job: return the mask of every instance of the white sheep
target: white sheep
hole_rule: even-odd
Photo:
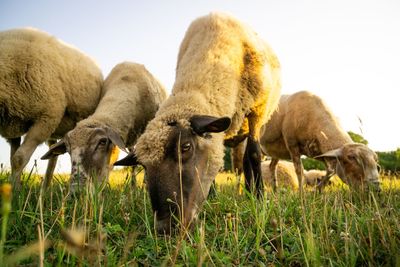
[[[261,147],[264,153],[272,157],[271,164],[273,170],[280,159],[291,159],[294,164],[299,183],[301,190],[303,182],[303,167],[300,158],[301,154],[309,157],[313,157],[324,162],[327,172],[318,186],[321,190],[329,180],[329,179],[335,172],[344,182],[354,186],[358,186],[368,183],[376,184],[379,183],[379,175],[377,167],[377,155],[365,145],[354,143],[349,136],[340,126],[337,120],[321,98],[309,92],[303,91],[290,95],[286,95],[282,96],[277,109],[267,124],[265,124],[261,130]]]
[[[270,160],[262,161],[262,174],[263,180],[267,186],[273,186],[274,182],[275,182],[281,187],[287,187],[291,189],[296,190],[299,188],[299,184],[294,167],[292,163],[287,161],[281,161],[277,164],[276,169],[276,176],[276,180],[277,181],[273,181],[273,177],[272,173],[270,169]]]
[[[77,122],[93,113],[100,99],[103,78],[101,71],[94,61],[81,52],[44,32],[30,28],[25,29],[16,29],[0,32],[0,135],[7,139],[11,146],[11,154],[12,180],[19,186],[21,173],[38,145],[52,138],[60,138],[75,126]],[[49,165],[46,176],[51,176],[55,165],[55,158]],[[20,145],[21,137],[25,135],[24,141]]]
[[[238,135],[248,135],[247,158],[253,164],[247,170],[254,178],[259,194],[262,190],[259,142],[259,128],[270,117],[278,102],[280,91],[280,66],[277,58],[269,46],[263,41],[249,28],[230,16],[218,13],[211,13],[192,22],[180,47],[176,71],[176,78],[171,95],[162,105],[155,118],[148,125],[144,133],[139,139],[135,148],[137,159],[146,168],[146,180],[156,218],[159,232],[170,232],[171,212],[181,217],[183,225],[188,226],[196,215],[208,193],[212,182],[223,164],[224,140],[234,138]],[[130,154],[131,164],[136,163],[134,154]]]
[[[276,167],[276,182],[279,186],[282,184],[289,187],[293,189],[298,189],[298,181],[294,166],[292,162],[284,161],[279,161]],[[243,166],[242,161],[244,153],[243,149],[246,142],[243,142],[231,150],[231,160],[232,168],[236,175],[240,176],[243,172]],[[322,179],[326,175],[326,171],[318,170],[304,170],[305,185],[310,186],[316,186]],[[268,186],[274,187],[271,172],[269,166],[272,160],[266,160],[268,161],[263,161],[261,166],[262,170],[262,174],[263,180]]]
[[[304,172],[305,184],[308,186],[316,186],[321,182],[323,177],[326,176],[326,171],[319,170],[313,169],[315,170],[304,170]]]
[[[166,97],[166,92],[164,88],[143,65],[129,62],[125,62],[115,66],[104,82],[104,95],[94,113],[87,118],[79,122],[75,128],[66,134],[64,138],[50,149],[41,159],[48,159],[66,151],[70,154],[72,166],[71,176],[75,182],[84,182],[90,175],[101,182],[108,178],[109,172],[112,166],[110,160],[113,150],[117,149],[117,146],[123,149],[133,147],[137,139],[143,132],[148,122],[153,118],[161,103]]]

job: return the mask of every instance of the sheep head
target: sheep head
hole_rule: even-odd
[[[146,182],[156,220],[156,226],[159,234],[169,234],[178,220],[185,229],[191,225],[208,194],[212,182],[222,166],[223,150],[223,134],[218,134],[229,128],[231,120],[226,117],[219,118],[208,116],[193,116],[189,119],[165,122],[163,126],[155,127],[156,123],[151,122],[143,135],[139,139],[135,148],[135,152],[139,160],[146,170]],[[131,154],[124,159],[115,163],[115,165],[133,165],[137,162],[135,156]],[[148,156],[154,148],[163,151],[163,156],[154,160],[149,160]],[[156,146],[153,137],[167,137],[162,143]]]
[[[358,188],[368,184],[380,186],[376,153],[363,144],[347,144],[337,149],[332,150],[316,157],[318,159],[332,160],[336,161],[336,173],[342,180],[351,186]]]
[[[43,159],[47,159],[68,152],[71,157],[71,182],[85,182],[88,178],[90,176],[100,182],[107,178],[112,167],[113,162],[109,162],[114,158],[113,155],[118,147],[123,150],[126,150],[124,143],[119,135],[115,131],[110,128],[105,126],[101,127],[88,127],[77,127],[66,134],[63,139],[51,147],[47,153],[41,157]]]

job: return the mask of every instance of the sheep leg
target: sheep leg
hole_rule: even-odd
[[[276,172],[276,168],[279,161],[279,159],[277,158],[272,158],[269,167],[271,175],[271,181],[273,190],[276,191],[278,185],[277,181]]]
[[[251,192],[251,190],[253,186],[253,182],[254,178],[253,177],[253,173],[251,169],[251,163],[248,154],[247,147],[246,145],[246,149],[244,153],[243,162],[243,170],[245,178],[245,187],[248,192]]]
[[[21,137],[16,137],[18,138],[13,138],[7,139],[7,141],[10,145],[11,148],[10,153],[10,163],[17,149],[20,147]]]
[[[38,145],[42,143],[50,137],[50,134],[56,129],[49,129],[48,121],[43,120],[37,122],[30,128],[25,137],[23,142],[19,148],[15,152],[11,160],[12,174],[12,178],[14,185],[18,188],[21,183],[21,176],[23,169],[27,164],[34,151]]]
[[[321,181],[318,183],[317,187],[319,192],[321,192],[323,189],[328,183],[331,177],[334,175],[335,171],[334,167],[331,163],[324,161],[325,165],[327,172],[326,170],[326,175],[322,177]]]
[[[44,178],[44,185],[46,189],[51,183],[52,178],[55,168],[57,161],[58,156],[53,156],[55,157],[51,157],[48,161],[48,163],[46,171]],[[47,146],[48,144],[49,148],[57,142],[57,140],[55,139],[50,139],[47,142]]]
[[[13,166],[13,158],[16,152],[20,146],[21,141],[21,137],[16,137],[18,138],[11,138],[7,139],[7,141],[10,145],[10,158],[11,166]],[[11,177],[12,181],[16,184],[13,185],[18,188],[20,184],[19,180],[15,181],[15,180],[12,175]]]
[[[295,169],[296,174],[298,179],[299,185],[299,192],[301,196],[303,192],[303,184],[304,178],[303,180],[304,175],[303,166],[301,160],[301,155],[298,147],[297,146],[293,146],[289,149],[291,157],[291,158],[293,162]]]
[[[261,149],[259,144],[252,136],[248,136],[247,143],[245,155],[243,162],[243,167],[245,175],[246,181],[246,189],[253,189],[252,183],[254,180],[254,185],[256,192],[257,197],[261,197],[263,193],[263,184],[261,172]]]

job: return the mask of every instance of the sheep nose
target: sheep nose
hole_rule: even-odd
[[[83,171],[82,170],[80,164],[75,161],[72,162],[72,163],[70,179],[71,179],[71,182],[78,183],[83,183],[85,182],[87,178]]]

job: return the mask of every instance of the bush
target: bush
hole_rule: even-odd
[[[400,149],[399,147],[396,151],[382,152],[376,152],[378,156],[379,160],[379,164],[381,168],[384,172],[391,172],[393,173],[400,172]]]
[[[310,170],[314,169],[321,170],[325,170],[325,168],[324,163],[318,160],[317,160],[310,158],[302,158],[302,163],[305,170]]]

